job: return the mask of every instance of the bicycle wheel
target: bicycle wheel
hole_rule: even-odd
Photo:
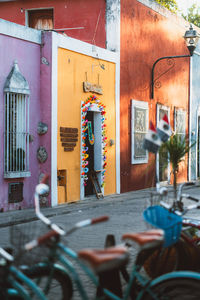
[[[146,292],[141,298],[141,300],[151,300],[155,299],[164,300],[199,300],[200,298],[200,282],[198,279],[188,278],[172,278],[174,279],[169,279],[160,283],[156,285],[151,288],[152,295]]]
[[[37,266],[32,268],[26,268],[26,269],[22,271],[31,279],[33,279],[36,284],[42,289],[43,293],[47,296],[48,300],[70,300],[72,297],[73,291],[72,282],[69,276],[64,272],[56,267],[52,269],[52,267],[50,266],[41,266]],[[32,293],[29,289],[29,293],[30,293],[33,300],[37,298],[36,297],[33,292]],[[50,277],[51,275],[51,279],[49,279]]]
[[[143,265],[143,267],[147,275],[151,278],[155,278],[164,274],[167,273],[171,272],[178,269],[179,254],[176,244],[172,246],[167,248],[160,248],[160,247],[156,249],[148,256]]]

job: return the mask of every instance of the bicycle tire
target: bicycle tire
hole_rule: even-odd
[[[43,290],[46,288],[46,284],[51,272],[52,272],[52,267],[50,266],[42,266],[38,265],[38,266],[31,268],[27,268],[23,271],[27,277],[28,276],[31,279],[35,281],[36,281],[37,285],[41,288],[48,300],[60,300],[69,300],[72,298],[73,292],[73,287],[72,282],[68,274],[67,274],[58,268],[55,267],[53,270],[52,280],[51,281],[51,285],[48,291],[46,292]],[[33,293],[32,298],[34,300],[34,294]],[[38,284],[38,280],[40,280],[39,282]]]
[[[183,277],[179,278],[175,278],[164,281],[163,281],[151,287],[151,292],[153,293],[154,297],[148,293],[146,291],[145,294],[139,299],[144,300],[151,300],[155,299],[164,300],[199,300],[200,298],[200,282],[198,279]]]
[[[151,278],[155,278],[164,274],[167,273],[174,271],[178,269],[179,259],[179,254],[176,244],[172,246],[167,248],[160,248],[154,249],[150,255],[148,256],[143,265],[143,267],[147,275]]]

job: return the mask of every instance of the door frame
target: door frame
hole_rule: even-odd
[[[51,32],[52,40],[52,76],[51,80],[52,84],[51,88],[52,102],[51,112],[52,112],[51,118],[52,122],[51,139],[51,206],[55,206],[58,204],[57,175],[57,143],[54,141],[57,140],[57,134],[58,130],[57,125],[57,111],[58,91],[57,93],[58,85],[57,79],[58,65],[58,49],[61,48],[69,50],[74,51],[78,53],[110,62],[115,64],[115,100],[116,122],[115,120],[116,136],[115,150],[116,156],[115,162],[116,170],[116,193],[120,195],[120,53],[111,51],[95,46],[92,44],[86,43],[69,37],[65,37],[55,32]]]
[[[93,104],[88,110],[94,113],[93,118],[94,116],[94,138],[95,136],[94,145],[94,169],[97,170],[103,169],[102,168],[103,159],[102,161],[103,148],[102,144],[103,142],[101,128],[102,123],[101,118],[101,112],[98,106]],[[86,199],[85,194],[85,190],[84,181],[83,177],[81,177],[80,184],[80,196],[81,200],[82,200]],[[101,186],[103,180],[102,179],[102,173],[98,173],[97,176],[100,186]],[[82,159],[82,157],[83,147],[81,142],[81,149],[80,154]],[[81,141],[84,135],[83,131],[81,129]],[[102,186],[102,192],[104,195],[104,189]],[[83,171],[83,167],[81,167],[81,174]],[[81,116],[82,114],[82,109],[84,108],[81,108]],[[80,104],[83,104],[83,100],[82,103]],[[98,146],[101,145],[101,147]]]

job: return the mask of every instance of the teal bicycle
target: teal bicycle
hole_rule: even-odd
[[[0,246],[0,299],[3,300],[30,300],[32,299],[32,295],[34,295],[35,299],[46,300],[46,298],[38,286],[18,269],[13,266],[13,261],[14,259],[12,255],[2,248]],[[30,293],[28,291],[29,289]]]
[[[127,233],[122,236],[123,240],[136,243],[139,247],[139,251],[136,259],[132,266],[126,287],[122,289],[121,284],[119,280],[110,284],[112,273],[126,266],[129,261],[129,250],[124,245],[103,249],[83,249],[77,253],[65,245],[61,241],[61,237],[70,235],[78,229],[95,223],[100,221],[104,221],[109,218],[105,217],[78,222],[73,228],[66,232],[53,223],[41,213],[39,205],[39,195],[47,191],[48,187],[42,183],[36,187],[35,199],[36,213],[40,220],[52,229],[46,234],[26,244],[25,248],[29,250],[34,248],[42,244],[49,248],[51,255],[51,263],[59,262],[69,273],[71,280],[70,284],[66,282],[66,286],[70,291],[70,296],[66,298],[62,295],[59,295],[60,299],[71,299],[72,295],[72,284],[75,284],[79,293],[80,299],[89,300],[88,292],[79,276],[79,272],[73,263],[74,261],[84,273],[92,282],[97,289],[96,299],[109,299],[120,300],[124,299],[149,300],[153,299],[162,300],[170,299],[173,300],[177,299],[200,300],[200,274],[194,272],[178,271],[163,275],[151,280],[142,275],[140,271],[146,258],[152,250],[164,243],[164,232],[161,230],[154,230],[138,233]],[[102,280],[102,278],[109,278],[110,280]],[[49,261],[47,259],[46,263],[49,267]]]

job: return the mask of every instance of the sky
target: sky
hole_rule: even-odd
[[[188,8],[192,6],[193,4],[197,4],[197,6],[200,6],[200,0],[176,0],[177,3],[179,8],[180,9],[185,13],[186,13]]]

